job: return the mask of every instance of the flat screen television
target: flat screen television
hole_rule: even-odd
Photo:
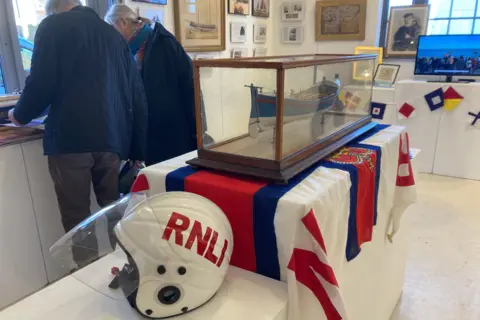
[[[434,75],[447,77],[447,82],[451,82],[453,76],[475,77],[480,76],[480,35],[432,35],[430,36],[420,36],[418,43],[415,67],[415,75]]]

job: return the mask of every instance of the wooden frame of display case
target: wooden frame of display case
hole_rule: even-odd
[[[283,158],[283,138],[285,70],[297,68],[375,59],[376,55],[364,55],[315,54],[307,55],[264,57],[234,59],[194,60],[194,80],[198,157],[186,162],[193,166],[252,176],[284,183],[299,173],[340,148],[352,140],[376,126],[372,121],[371,115],[360,115],[358,120],[324,138],[314,142],[308,146],[294,153]],[[215,151],[216,148],[240,139],[245,138],[248,134],[214,144],[205,150],[203,143],[203,136],[200,85],[200,70],[204,67],[260,69],[273,69],[277,70],[276,100],[275,155],[274,160],[258,158]],[[304,58],[306,57],[315,57],[316,59],[284,61],[268,61],[289,58]]]

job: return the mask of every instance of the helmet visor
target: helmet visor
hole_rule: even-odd
[[[60,273],[64,275],[70,275],[94,290],[114,299],[124,299],[135,291],[138,287],[138,273],[133,262],[119,246],[115,234],[114,228],[121,220],[133,212],[135,206],[146,199],[145,194],[131,194],[102,209],[82,222],[56,242],[51,248],[50,252]]]

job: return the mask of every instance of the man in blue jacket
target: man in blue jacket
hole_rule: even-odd
[[[119,199],[118,177],[121,160],[146,160],[147,106],[141,79],[127,44],[117,31],[101,19],[92,9],[82,6],[80,0],[48,0],[46,6],[48,17],[43,20],[36,33],[30,74],[18,104],[10,114],[11,121],[18,125],[25,125],[38,116],[50,105],[49,114],[45,125],[44,152],[48,157],[49,168],[54,184],[65,230],[70,230],[90,215],[90,190],[92,182],[99,205],[105,206]],[[86,252],[74,251],[74,258],[78,265],[87,259]]]
[[[114,26],[128,42],[132,53],[135,57],[144,85],[148,104],[149,120],[147,138],[147,154],[146,165],[152,165],[173,158],[197,149],[193,70],[191,59],[174,36],[159,23],[152,24],[147,19],[139,17],[132,9],[125,5],[118,4],[111,7],[105,18],[105,20]]]

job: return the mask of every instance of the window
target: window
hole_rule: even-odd
[[[2,65],[0,60],[0,95],[6,93],[5,86],[3,78]]]
[[[431,6],[430,13],[430,17],[427,34],[480,34],[480,0],[428,0]]]
[[[382,30],[380,41],[380,45],[384,45],[386,41],[386,35],[388,28],[388,20],[390,11],[390,7],[417,4],[430,4],[430,12],[429,21],[427,29],[427,34],[432,35],[457,34],[480,34],[480,0],[385,0],[384,4]]]
[[[0,94],[7,92],[11,92],[23,88],[24,83],[26,76],[30,72],[31,62],[34,46],[34,39],[38,26],[46,16],[45,8],[46,0],[0,0],[0,38],[7,39],[0,48]],[[90,6],[102,15],[114,1],[112,0],[81,0],[82,4]]]
[[[13,5],[16,25],[17,35],[20,47],[20,51],[24,70],[28,73],[30,69],[31,61],[33,50],[33,45],[35,34],[39,24],[46,16],[45,8],[46,0],[11,0]],[[85,5],[85,0],[80,1]]]

